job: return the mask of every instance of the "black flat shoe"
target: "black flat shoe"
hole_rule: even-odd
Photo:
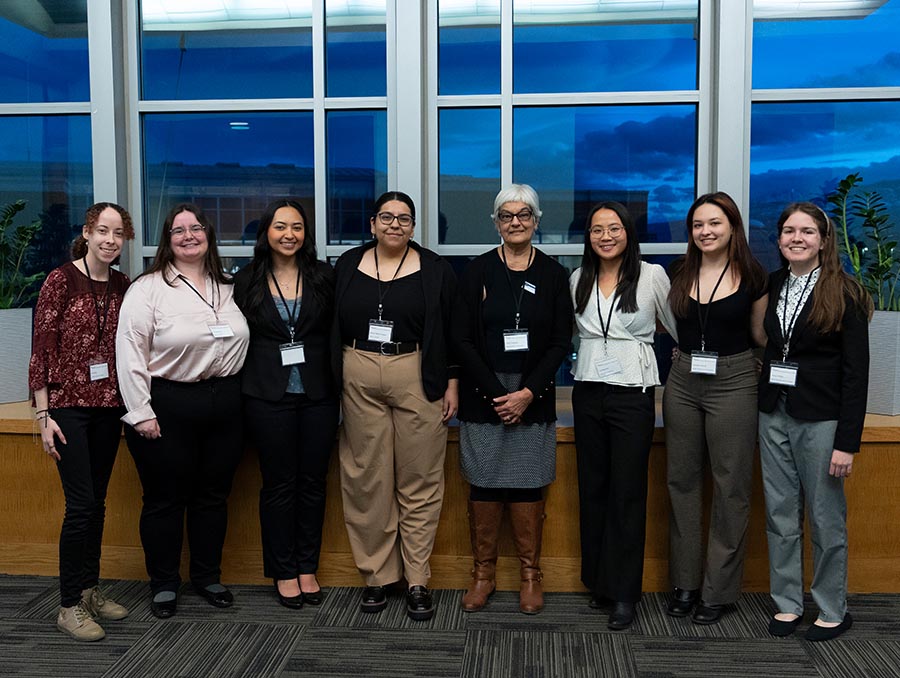
[[[592,594],[588,603],[588,607],[592,609],[599,610],[606,609],[612,606],[613,602],[604,596],[596,594]]]
[[[672,596],[667,605],[666,611],[668,615],[675,617],[684,617],[690,614],[699,597],[699,590],[686,590],[675,587]]]
[[[301,593],[303,601],[307,604],[315,606],[319,605],[323,602],[324,596],[322,589],[321,588],[317,591],[313,592],[303,592]]]
[[[276,580],[273,582],[276,595],[279,603],[286,608],[297,610],[302,608],[304,603],[304,594],[301,592],[300,594],[293,596],[286,596],[281,593],[278,587],[278,581]]]
[[[635,603],[621,602],[618,601],[613,603],[613,608],[608,620],[608,628],[612,630],[623,630],[629,628],[633,622],[635,613]]]
[[[407,595],[407,613],[411,620],[418,621],[426,621],[432,618],[434,612],[434,608],[432,595],[426,587],[421,585],[417,585],[409,588]]]
[[[232,606],[234,601],[233,595],[228,589],[223,586],[224,591],[212,592],[206,588],[194,585],[195,592],[207,601],[211,605],[218,608],[227,608]]]
[[[711,625],[717,623],[721,618],[724,613],[726,605],[710,605],[706,604],[701,600],[695,609],[692,616],[692,622],[701,625]]]
[[[788,621],[778,619],[774,617],[769,621],[768,628],[768,633],[773,636],[778,637],[786,637],[794,633],[794,632],[802,621],[802,617],[798,616],[796,619]]]
[[[368,613],[377,613],[383,611],[387,605],[387,598],[386,591],[384,586],[366,586],[363,591],[360,606],[361,612]]]
[[[177,598],[162,602],[158,602],[151,600],[151,611],[154,616],[160,619],[166,619],[174,616],[177,611]]]
[[[850,613],[848,612],[841,623],[834,627],[824,627],[813,624],[807,630],[805,634],[806,640],[813,642],[827,641],[836,638],[851,628],[853,623]]]

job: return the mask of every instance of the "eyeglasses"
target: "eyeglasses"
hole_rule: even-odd
[[[170,229],[170,235],[173,237],[183,237],[188,231],[193,235],[198,235],[206,232],[206,227],[200,224],[193,224],[188,227],[178,226]]]
[[[607,234],[613,239],[618,239],[624,234],[625,230],[622,226],[612,226],[610,227],[592,227],[589,234],[593,237],[602,237]]]
[[[399,226],[403,228],[407,228],[413,225],[415,222],[414,218],[409,214],[402,214],[396,215],[389,212],[380,212],[376,215],[381,225],[389,226],[396,220]]]
[[[498,212],[497,219],[500,223],[508,224],[512,222],[513,218],[517,218],[520,223],[526,223],[532,221],[534,214],[530,209],[524,209],[517,213],[513,213],[506,211]]]

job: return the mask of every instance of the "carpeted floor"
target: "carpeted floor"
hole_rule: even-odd
[[[849,602],[856,623],[851,631],[835,641],[817,644],[804,641],[801,632],[787,639],[773,639],[765,632],[770,608],[765,594],[747,594],[716,626],[702,627],[666,616],[664,594],[645,594],[634,627],[622,633],[607,630],[605,614],[588,608],[586,594],[547,594],[545,611],[533,617],[518,613],[517,593],[498,592],[484,611],[467,615],[459,608],[460,591],[435,591],[436,615],[429,623],[408,620],[402,593],[393,594],[388,609],[377,616],[358,612],[359,588],[330,589],[322,606],[293,611],[278,606],[269,587],[235,585],[236,606],[222,611],[211,607],[187,588],[182,592],[177,616],[167,621],[155,620],[149,611],[149,591],[145,582],[105,581],[107,594],[132,610],[124,621],[104,623],[107,639],[91,644],[74,642],[54,628],[59,595],[55,578],[0,575],[0,675],[127,678],[282,677],[352,676],[357,677],[557,677],[604,676],[652,678],[691,676],[763,677],[772,676],[845,678],[855,676],[886,678],[900,675],[900,595],[855,595]],[[810,604],[809,623],[815,612]]]

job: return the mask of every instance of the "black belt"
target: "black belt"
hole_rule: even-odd
[[[368,352],[377,353],[387,356],[391,356],[412,353],[417,351],[419,346],[417,342],[382,342],[363,340],[355,340],[348,345],[356,349]]]

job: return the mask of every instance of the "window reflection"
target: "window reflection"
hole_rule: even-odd
[[[499,1],[489,2],[465,3],[443,0],[439,4],[438,63],[439,95],[497,94],[500,90],[500,10]]]
[[[371,96],[384,96],[386,92],[386,13],[385,0],[366,0],[353,2],[349,0],[326,0],[326,24],[325,47],[326,71],[326,94],[330,97]]]
[[[687,235],[683,219],[694,197],[696,165],[696,108],[692,105],[656,106],[525,107],[514,110],[513,141],[513,172],[515,182],[532,184],[540,195],[543,216],[538,235],[544,243],[582,242],[584,219],[591,205],[602,200],[616,200],[628,206],[634,216],[642,242],[685,242]]]
[[[169,209],[178,202],[193,202],[204,208],[216,227],[220,244],[248,245],[255,241],[257,218],[266,204],[274,198],[291,197],[312,201],[314,194],[312,113],[261,113],[147,114],[143,120],[144,147],[145,223],[144,244],[154,245],[158,242],[161,223]]]
[[[89,97],[89,81],[86,0],[73,0],[65,3],[22,3],[6,2],[0,3],[0,103],[62,102],[87,101]]]

